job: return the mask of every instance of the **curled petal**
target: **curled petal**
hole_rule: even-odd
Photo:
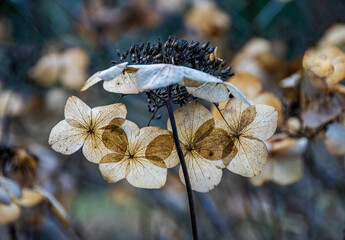
[[[232,84],[228,82],[224,82],[223,84],[224,84],[232,95],[236,98],[242,101],[249,106],[253,106],[253,105],[241,91],[236,87]]]
[[[83,86],[81,90],[81,91],[85,91],[86,90],[95,84],[103,80],[104,81],[109,81],[115,78],[123,72],[127,64],[129,63],[125,62],[120,64],[119,64],[110,68],[96,73],[87,80]]]
[[[211,102],[223,102],[229,99],[229,93],[225,85],[221,84],[209,83],[205,83],[200,86],[196,87],[186,87],[187,91],[194,96]]]
[[[86,137],[87,137],[87,133],[85,129],[73,127],[66,122],[66,120],[62,120],[52,129],[49,138],[49,143],[52,148],[56,151],[68,155],[73,153],[80,149],[84,142]]]

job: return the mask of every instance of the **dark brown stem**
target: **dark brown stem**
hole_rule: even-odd
[[[168,111],[174,139],[175,144],[182,169],[185,181],[185,185],[186,185],[189,204],[191,223],[193,235],[193,239],[196,240],[198,239],[197,227],[195,211],[193,196],[191,185],[187,168],[185,161],[183,152],[181,148],[179,138],[178,136],[176,124],[173,112],[172,101],[170,97],[166,102],[166,104]]]

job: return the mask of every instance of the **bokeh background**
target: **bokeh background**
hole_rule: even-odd
[[[112,66],[111,60],[117,59],[116,49],[127,50],[132,44],[147,42],[156,43],[159,37],[163,42],[170,36],[192,41],[209,42],[217,48],[217,55],[234,65],[234,72],[249,71],[263,83],[263,89],[275,94],[282,102],[286,120],[293,115],[304,127],[299,103],[285,97],[286,92],[279,87],[279,81],[302,69],[302,58],[307,49],[317,45],[328,29],[337,23],[345,23],[345,2],[338,0],[242,0],[207,1],[165,0],[50,0],[1,0],[0,5],[0,126],[1,144],[17,152],[26,149],[24,160],[18,160],[24,169],[27,162],[34,161],[35,183],[53,194],[65,208],[68,218],[60,220],[45,201],[31,208],[23,208],[20,218],[14,222],[0,226],[0,239],[191,239],[188,204],[184,186],[179,180],[176,167],[169,171],[167,184],[160,190],[146,190],[133,188],[124,180],[115,184],[106,184],[98,170],[98,166],[87,161],[80,151],[68,157],[55,152],[48,145],[49,132],[63,117],[63,111],[67,98],[72,95],[78,96],[91,107],[114,103],[121,95],[103,91],[101,83],[84,92],[78,92],[85,80],[95,72]],[[326,149],[323,139],[326,123],[338,119],[339,115],[315,127],[318,131],[301,131],[299,124],[295,132],[287,130],[289,136],[305,137],[309,140],[306,151],[302,153],[303,175],[290,183],[282,185],[269,181],[260,186],[255,186],[247,179],[225,170],[220,185],[208,193],[195,193],[198,226],[201,239],[343,239],[345,227],[345,187],[344,156],[332,154]],[[146,125],[150,116],[147,110],[145,94],[124,97],[122,101],[128,107],[128,118],[142,127]],[[152,125],[166,127],[167,114],[162,110],[163,119],[153,121]],[[1,161],[15,161],[2,155]],[[63,227],[65,220],[69,222],[70,228]],[[325,95],[317,95],[316,99],[322,99]]]

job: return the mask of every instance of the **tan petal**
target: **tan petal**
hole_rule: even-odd
[[[225,119],[228,124],[229,128],[233,131],[234,134],[238,134],[240,133],[241,125],[241,121],[242,115],[244,111],[248,111],[248,105],[239,100],[234,98],[229,100],[226,105],[223,114]]]
[[[116,153],[121,154],[125,154],[127,150],[129,141],[128,137],[130,137],[127,133],[123,128],[120,128],[124,125],[126,125],[125,128],[128,128],[127,124],[128,125],[133,125],[130,123],[128,124],[129,121],[125,121],[127,120],[120,118],[116,118],[111,121],[102,134],[102,141],[105,146],[113,152]],[[132,128],[136,128],[135,131],[139,131],[138,127],[134,124],[135,126]]]
[[[190,144],[193,142],[195,134],[202,124],[208,120],[212,119],[212,116],[209,110],[199,103],[190,103],[182,107],[181,107],[174,112],[175,120],[180,141],[185,144]],[[169,130],[171,130],[170,120],[169,118],[167,125]]]
[[[198,153],[194,152],[189,152],[185,157],[186,164],[192,188],[194,191],[203,192],[207,192],[211,190],[216,187],[219,183],[222,177],[222,165],[223,165],[222,161],[212,161],[202,158]],[[183,176],[182,168],[180,166],[179,174],[181,181],[185,184],[184,174]]]
[[[229,79],[230,82],[234,85],[247,97],[252,100],[256,98],[261,92],[263,87],[261,81],[255,76],[250,73],[244,72],[239,72]]]
[[[106,91],[117,93],[128,94],[135,94],[143,91],[137,86],[136,81],[135,74],[131,73],[124,72],[113,79],[109,81],[104,81],[103,86]]]
[[[68,99],[66,104],[65,107],[65,118],[68,123],[72,126],[80,128],[85,127],[83,128],[87,128],[89,125],[90,127],[91,115],[91,108],[78,98],[74,96],[73,96]]]
[[[12,203],[11,205],[6,205],[0,204],[0,226],[2,225],[11,223],[15,221],[19,218],[21,210],[20,209],[16,204]]]
[[[256,111],[256,116],[253,122],[250,124],[244,129],[243,129],[242,133],[247,136],[251,136],[257,138],[261,140],[266,140],[272,136],[276,130],[278,118],[278,114],[273,107],[265,105],[255,105]]]
[[[83,154],[88,161],[95,163],[99,163],[102,158],[107,154],[111,152],[103,143],[102,140],[102,134],[96,134],[92,133],[94,134],[89,134],[89,135],[86,139],[82,151],[83,149]]]
[[[298,181],[302,178],[303,174],[303,161],[302,156],[298,156],[290,157],[286,156],[284,157],[280,156],[279,158],[273,158],[269,161],[273,161],[274,165],[273,171],[272,180],[273,181],[280,185],[288,185],[294,183]]]
[[[37,191],[26,188],[22,190],[22,198],[16,199],[15,202],[19,205],[23,207],[31,207],[35,206],[40,203],[44,200],[44,198],[41,193],[37,192]]]
[[[92,109],[92,122],[96,129],[102,128],[108,125],[111,121],[112,120],[116,118],[121,118],[125,119],[127,115],[127,110],[125,105],[121,103],[117,103],[109,105],[98,107]]]
[[[56,82],[59,72],[61,60],[61,57],[57,54],[55,53],[51,53],[46,55],[39,59],[39,60],[36,64],[33,69],[31,69],[29,73],[30,77],[43,86],[50,86]]]
[[[99,165],[99,169],[103,177],[106,181],[110,183],[114,183],[125,178],[127,174],[129,167],[130,163],[127,159],[122,160],[123,158],[124,157],[117,154],[108,154],[100,161]]]
[[[165,168],[159,167],[155,165],[150,161],[146,159],[142,158],[138,158],[140,159],[135,159],[130,161],[130,165],[126,179],[132,185],[136,187],[143,188],[147,188],[152,189],[159,188],[163,187],[166,181],[167,173],[167,169]]]
[[[103,80],[104,81],[110,81],[112,80],[121,74],[125,69],[126,65],[129,63],[125,62],[114,66],[110,68],[96,73],[87,80],[81,90],[81,91],[85,91],[86,90],[90,87],[99,82]]]
[[[250,138],[241,136],[235,141],[235,145],[238,151],[236,156],[231,161],[227,168],[231,171],[237,174],[247,177],[252,177],[258,175],[262,170],[267,160],[268,154],[266,146],[263,142],[256,138]]]
[[[282,124],[284,122],[284,118],[283,105],[281,101],[278,97],[273,94],[268,92],[261,93],[258,97],[253,100],[253,103],[257,105],[258,104],[262,104],[266,105],[271,106],[278,112],[278,124]]]
[[[327,130],[326,133],[325,144],[328,150],[333,154],[337,155],[341,155],[345,154],[345,129],[343,125],[339,123],[334,123],[329,125]]]
[[[86,137],[87,137],[87,133],[85,129],[73,127],[64,120],[62,120],[52,129],[49,138],[49,143],[52,148],[56,151],[68,155],[73,153],[80,149],[84,142]]]
[[[186,87],[187,91],[195,97],[196,97],[212,102],[223,102],[228,100],[229,98],[229,92],[226,87],[226,86],[222,84],[209,83],[205,83],[198,87]]]

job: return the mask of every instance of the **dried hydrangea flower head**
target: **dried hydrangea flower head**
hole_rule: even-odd
[[[104,145],[102,141],[102,133],[111,120],[118,117],[125,118],[127,114],[127,111],[125,105],[118,103],[100,107],[97,107],[92,109],[77,97],[72,96],[68,100],[65,107],[65,120],[60,121],[52,130],[49,137],[49,143],[55,151],[65,154],[71,154],[77,151],[83,146],[83,154],[89,161],[98,163],[101,159],[109,150]]]

